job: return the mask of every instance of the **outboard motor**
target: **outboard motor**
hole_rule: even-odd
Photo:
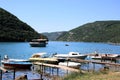
[[[6,56],[5,54],[4,59],[4,60],[8,60],[9,59],[7,54]]]

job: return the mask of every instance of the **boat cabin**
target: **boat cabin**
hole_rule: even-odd
[[[79,52],[69,52],[69,55],[79,55]]]

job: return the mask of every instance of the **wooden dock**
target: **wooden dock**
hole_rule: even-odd
[[[38,62],[34,62],[36,63],[32,63],[36,65],[41,65],[50,67],[55,68],[60,68],[66,70],[75,72],[79,72],[81,70],[73,68],[72,68],[65,66],[58,65],[50,64],[42,63]]]
[[[73,59],[68,59],[71,61],[82,63],[89,63],[102,64],[106,64],[116,66],[120,66],[120,64],[118,63],[105,62],[103,62],[92,60],[86,60],[71,58]]]
[[[0,67],[0,71],[1,70],[4,72],[9,72],[7,70],[2,67]]]

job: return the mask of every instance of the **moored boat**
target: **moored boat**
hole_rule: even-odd
[[[113,60],[119,57],[119,55],[117,54],[111,54],[101,53],[95,52],[91,54],[88,55],[93,59],[100,60],[104,59],[102,60]]]
[[[5,55],[3,60],[1,60],[1,62],[4,68],[8,68],[9,69],[13,68],[20,69],[30,69],[32,65],[33,64],[27,61],[29,60],[21,59],[9,59],[7,55]]]
[[[63,61],[69,58],[75,58],[80,59],[84,59],[88,56],[87,55],[81,54],[78,52],[70,52],[67,54],[55,54],[54,57],[58,58],[59,61]]]
[[[35,53],[37,54],[33,54],[32,57],[29,58],[29,61],[34,62],[40,62],[52,64],[58,64],[58,62],[57,58],[53,57],[50,57],[46,54],[48,53]]]
[[[45,39],[31,39],[33,40],[29,43],[31,47],[46,47],[47,41],[49,40]]]
[[[32,65],[30,62],[4,62],[2,63],[4,68],[11,69],[11,68],[20,69],[30,69]]]

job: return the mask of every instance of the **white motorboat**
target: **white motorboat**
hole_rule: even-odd
[[[4,68],[10,68],[8,69],[12,68],[23,69],[30,69],[32,65],[33,64],[27,61],[29,60],[21,59],[9,59],[7,55],[5,55],[3,60],[1,60],[1,62]]]
[[[0,61],[2,62],[0,63],[4,63],[13,62],[28,62],[30,60],[24,59],[11,59],[6,55],[4,55],[4,59]]]
[[[54,57],[57,57],[60,62],[65,60],[69,58],[75,58],[80,59],[84,59],[88,56],[87,55],[81,54],[78,52],[70,52],[67,54],[55,54]]]

